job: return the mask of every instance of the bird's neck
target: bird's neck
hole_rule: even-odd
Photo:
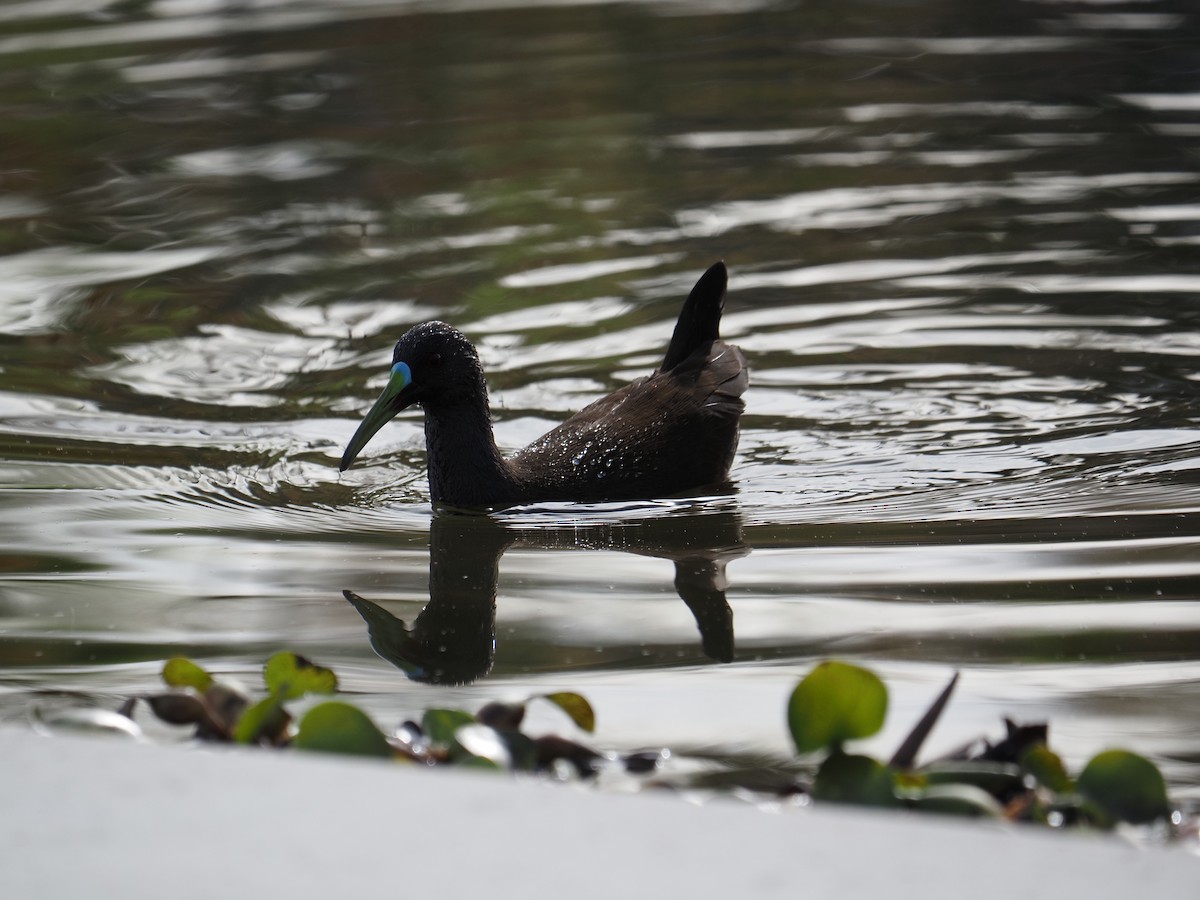
[[[513,475],[496,445],[486,398],[481,404],[469,403],[425,407],[425,429],[428,458],[428,474],[432,501],[455,506],[474,507],[501,506],[512,502],[517,487]]]

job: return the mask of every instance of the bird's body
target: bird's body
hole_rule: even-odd
[[[346,469],[373,434],[398,411],[415,402],[424,408],[430,490],[435,503],[471,508],[498,508],[539,501],[589,501],[646,499],[671,495],[724,482],[733,459],[749,373],[740,349],[719,339],[718,331],[727,279],[724,263],[716,263],[699,280],[686,301],[661,367],[589,405],[559,426],[505,460],[493,438],[485,377],[475,349],[460,332],[438,321],[415,326],[395,346],[392,380],[348,445],[340,468]]]

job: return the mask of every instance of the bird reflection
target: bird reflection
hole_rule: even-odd
[[[378,604],[347,590],[342,593],[367,623],[369,640],[376,653],[417,681],[444,685],[467,684],[489,673],[494,659],[496,592],[500,557],[513,545],[527,549],[614,550],[673,560],[675,567],[674,587],[695,618],[704,654],[715,661],[728,662],[734,658],[733,616],[725,595],[727,562],[750,553],[743,541],[740,515],[728,510],[701,515],[678,514],[637,521],[585,526],[527,527],[485,516],[440,511],[431,521],[429,602],[409,626]]]

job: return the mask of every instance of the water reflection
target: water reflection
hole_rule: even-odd
[[[527,549],[616,550],[674,561],[674,587],[695,618],[704,655],[720,663],[734,660],[733,614],[726,599],[726,567],[729,562],[751,552],[742,539],[742,521],[736,510],[722,510],[706,515],[666,516],[616,524],[605,524],[581,530],[575,526],[524,527],[490,517],[441,512],[433,517],[430,529],[429,601],[410,626],[379,604],[346,589],[343,594],[365,620],[372,649],[417,682],[448,685],[468,684],[486,675],[493,664],[496,640],[495,614],[499,562],[506,550],[515,545]]]
[[[1116,743],[1151,754],[1173,781],[1200,796],[1195,684],[1200,683],[1200,436],[1195,413],[1200,370],[1197,25],[1192,3],[731,2],[534,3],[277,0],[258,2],[35,0],[0,5],[0,92],[7,128],[0,158],[0,719],[39,689],[137,694],[157,686],[163,657],[183,652],[256,683],[263,658],[288,646],[336,668],[383,721],[432,705],[476,706],[498,694],[578,689],[602,708],[605,746],[640,747],[648,736],[676,747],[724,739],[789,753],[778,713],[797,673],[825,654],[849,655],[887,674],[898,720],[912,720],[951,667],[964,670],[945,740],[965,739],[1009,716],[1048,720],[1071,762]],[[736,566],[737,663],[706,666],[665,562],[621,551],[634,528],[599,529],[567,508],[485,523],[431,571],[420,423],[399,420],[365,468],[336,476],[343,440],[378,391],[378,354],[413,322],[450,320],[476,341],[490,377],[499,443],[516,449],[652,365],[698,263],[723,256],[735,270],[738,295],[723,324],[755,368],[734,479],[753,555]],[[387,599],[415,635],[435,634],[445,610],[474,608],[476,627],[452,623],[492,673],[469,690],[410,682],[371,654],[341,588]],[[716,563],[703,557],[675,566],[717,657],[727,609],[709,597]]]

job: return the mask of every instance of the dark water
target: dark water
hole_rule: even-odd
[[[427,707],[565,689],[583,691],[599,710],[599,745],[788,753],[782,706],[795,679],[828,655],[864,662],[882,673],[894,691],[887,731],[869,748],[886,754],[954,668],[964,676],[932,749],[1000,730],[1001,716],[1050,720],[1052,740],[1073,765],[1115,743],[1154,757],[1180,796],[1200,792],[1200,24],[1188,3],[879,2],[578,4],[33,0],[0,7],[0,717],[18,721],[65,690],[99,703],[156,685],[162,659],[181,652],[250,681],[271,651],[294,648],[338,669],[347,688],[385,724]],[[753,369],[733,495],[615,506],[550,505],[469,521],[430,517],[419,415],[403,415],[340,477],[339,452],[384,381],[393,340],[413,322],[443,317],[476,340],[489,373],[500,443],[516,449],[588,401],[655,365],[690,282],[718,257],[733,271],[724,332],[744,349]],[[348,588],[412,625],[406,674],[374,654]]]

